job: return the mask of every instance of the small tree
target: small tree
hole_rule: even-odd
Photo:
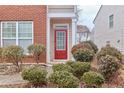
[[[28,49],[29,53],[33,55],[36,62],[38,65],[40,56],[45,50],[45,47],[41,44],[37,44],[33,45],[33,44],[29,46]]]
[[[19,63],[19,62],[22,63],[22,59],[24,56],[23,52],[25,51],[19,46],[13,45],[12,45],[10,46],[9,46],[3,49],[2,56],[7,60],[10,62],[11,62],[19,68],[20,68]]]

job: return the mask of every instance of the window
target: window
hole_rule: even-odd
[[[109,17],[109,28],[112,28],[113,26],[113,17],[115,16],[111,15]]]
[[[16,44],[16,23],[14,22],[3,22],[2,25],[2,38],[3,46],[7,46],[13,44],[13,45]]]
[[[26,54],[27,50],[27,47],[34,42],[32,42],[33,40],[33,28],[32,26],[33,22],[31,21],[20,21],[18,22],[1,22],[1,28],[2,26],[1,31],[2,29],[1,33],[2,31],[1,36],[1,46],[15,45],[13,44],[21,46],[25,51]]]
[[[65,50],[66,48],[65,49],[66,42],[64,41],[66,41],[65,37],[66,33],[62,31],[58,31],[57,33],[56,31],[56,41],[57,39],[56,43],[57,42],[56,46],[57,50]]]
[[[32,44],[32,30],[33,30],[32,26],[32,22],[28,22],[24,21],[23,22],[19,22],[18,25],[18,44],[19,42],[18,46],[19,44],[25,51],[26,53],[27,51],[27,47]]]

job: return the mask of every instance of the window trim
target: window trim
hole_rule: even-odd
[[[31,22],[32,26],[32,36],[31,41],[32,39],[32,45],[34,42],[34,26],[33,21],[2,21],[0,22],[1,30],[1,45],[0,46],[3,47],[3,34],[2,36],[3,32],[3,25],[1,24],[9,22],[15,22],[16,24],[16,39],[15,37],[16,41],[16,45],[19,45],[19,42],[18,31],[19,33],[18,29],[19,31],[18,26],[19,22]],[[15,38],[10,39],[12,40]],[[5,39],[7,39],[6,37]],[[11,38],[7,38],[9,39]],[[25,41],[25,38],[24,39]],[[28,39],[27,38],[27,40],[28,40]]]
[[[114,24],[114,15],[112,13],[109,17],[109,28],[113,28]],[[112,19],[111,20],[111,18],[112,18]]]

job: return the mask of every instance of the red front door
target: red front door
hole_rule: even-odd
[[[55,59],[67,59],[67,30],[55,30]]]

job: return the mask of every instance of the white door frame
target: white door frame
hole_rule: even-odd
[[[65,60],[55,59],[55,55],[54,54],[53,61],[61,61],[59,62],[63,61],[61,62],[69,60],[70,55],[69,54],[69,46],[70,48],[69,41],[69,33],[70,29],[69,28],[69,24],[67,23],[63,23],[65,24],[53,24],[53,29],[54,31],[53,32],[55,33],[56,26],[67,26],[67,59]],[[55,47],[54,50],[55,52]],[[54,38],[55,38],[55,37],[54,36]],[[53,51],[53,53],[54,53],[54,52]]]

